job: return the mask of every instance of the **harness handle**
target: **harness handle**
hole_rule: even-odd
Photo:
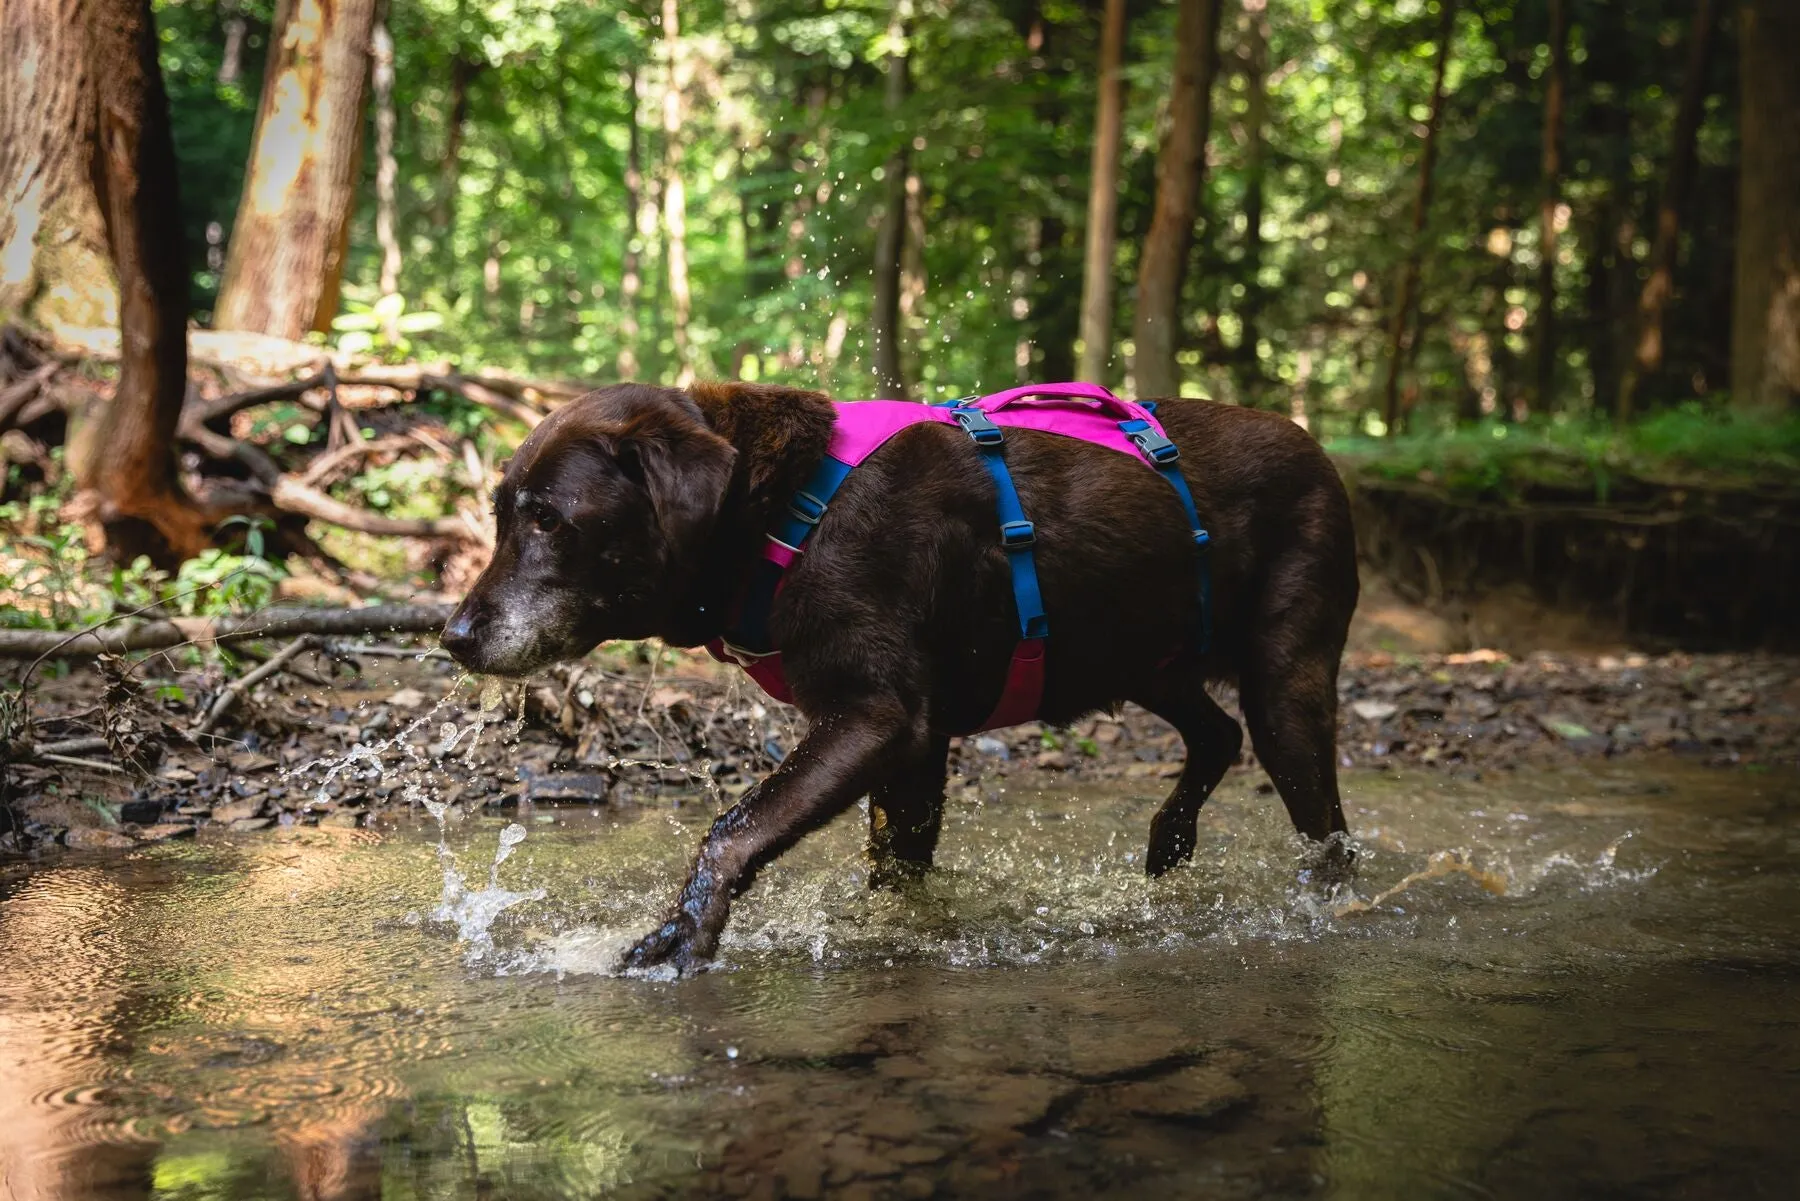
[[[975,407],[991,413],[1009,407],[1018,402],[1035,397],[1098,402],[1100,408],[1123,420],[1139,419],[1144,415],[1136,405],[1119,398],[1100,385],[1078,382],[1023,385],[985,396],[970,403],[970,407]]]

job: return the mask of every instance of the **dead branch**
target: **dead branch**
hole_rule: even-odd
[[[124,774],[125,769],[115,764],[101,762],[52,753],[43,753],[36,757],[37,761],[105,773]]]
[[[0,630],[0,658],[84,658],[99,655],[165,649],[186,643],[220,643],[252,638],[292,638],[303,634],[341,636],[386,633],[435,633],[447,621],[453,607],[447,604],[380,605],[354,609],[318,609],[278,607],[247,615],[210,618],[175,618],[141,621],[78,632],[30,630]]]
[[[43,387],[63,366],[59,362],[51,361],[41,365],[22,378],[0,388],[0,430],[6,430],[16,417],[39,393]]]
[[[391,436],[386,438],[367,439],[352,443],[321,455],[312,461],[299,477],[299,482],[308,486],[317,486],[336,469],[361,457],[397,451],[406,447],[413,439],[401,436]]]
[[[268,386],[249,389],[198,402],[187,407],[182,418],[184,425],[205,426],[214,421],[228,418],[245,409],[260,405],[298,399],[311,390],[327,386],[328,378],[323,370],[304,378]]]
[[[453,392],[472,402],[500,413],[533,428],[543,420],[544,414],[525,402],[507,396],[476,380],[454,375],[424,375],[419,376],[419,388]]]
[[[283,670],[294,658],[316,644],[316,636],[303,633],[258,667],[225,686],[202,719],[195,726],[195,734],[212,732],[224,718],[257,684]]]
[[[419,537],[440,537],[479,540],[477,530],[461,517],[426,518],[412,519],[386,517],[339,501],[291,476],[282,476],[271,486],[271,501],[281,510],[325,521],[343,528],[371,534]]]

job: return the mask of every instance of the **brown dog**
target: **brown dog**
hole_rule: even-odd
[[[1336,674],[1358,588],[1349,504],[1335,469],[1306,433],[1277,415],[1205,402],[1170,401],[1159,409],[1213,543],[1213,652],[1201,657],[1190,642],[1198,609],[1195,552],[1174,491],[1139,460],[1076,439],[1014,428],[1005,454],[1037,534],[1037,566],[1052,627],[1041,718],[1056,725],[1130,699],[1178,729],[1189,753],[1181,778],[1151,824],[1147,870],[1159,875],[1192,855],[1199,808],[1240,752],[1240,728],[1206,693],[1209,681],[1237,682],[1255,748],[1301,834],[1320,841],[1346,829],[1335,776]],[[929,866],[939,832],[950,732],[974,728],[996,703],[1019,632],[991,482],[968,438],[953,425],[923,424],[904,429],[849,475],[781,590],[769,624],[809,732],[777,770],[713,823],[670,918],[628,953],[627,965],[693,968],[713,955],[733,896],[748,887],[759,867],[866,795],[871,795],[871,855],[885,874]],[[820,394],[744,383],[698,385],[686,391],[625,383],[593,392],[550,415],[522,444],[495,496],[499,538],[493,560],[443,631],[443,646],[470,669],[517,676],[614,639],[656,638],[687,648],[719,636],[770,525],[825,452],[835,418]]]

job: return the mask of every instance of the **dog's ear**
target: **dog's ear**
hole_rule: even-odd
[[[672,420],[662,414],[646,414],[628,423],[615,439],[615,456],[621,470],[645,488],[669,547],[672,564],[691,562],[702,552],[721,512],[737,458],[737,450],[722,437],[698,423],[684,418]]]
[[[690,385],[686,391],[712,427],[730,434],[733,443],[744,448],[746,456],[745,471],[748,489],[755,494],[768,486],[795,456],[809,463],[823,453],[835,419],[831,400],[822,393],[776,384],[737,381],[701,382]]]

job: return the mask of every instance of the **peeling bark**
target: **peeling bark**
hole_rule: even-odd
[[[95,122],[85,0],[7,0],[0,4],[0,136],[0,319],[21,316],[36,324],[113,325],[118,321],[118,293],[108,254],[104,221],[95,201],[88,176]]]
[[[376,0],[278,0],[250,165],[229,245],[214,322],[216,328],[252,331],[298,340],[311,330],[327,330],[336,311],[359,168],[363,105],[367,86]]]

